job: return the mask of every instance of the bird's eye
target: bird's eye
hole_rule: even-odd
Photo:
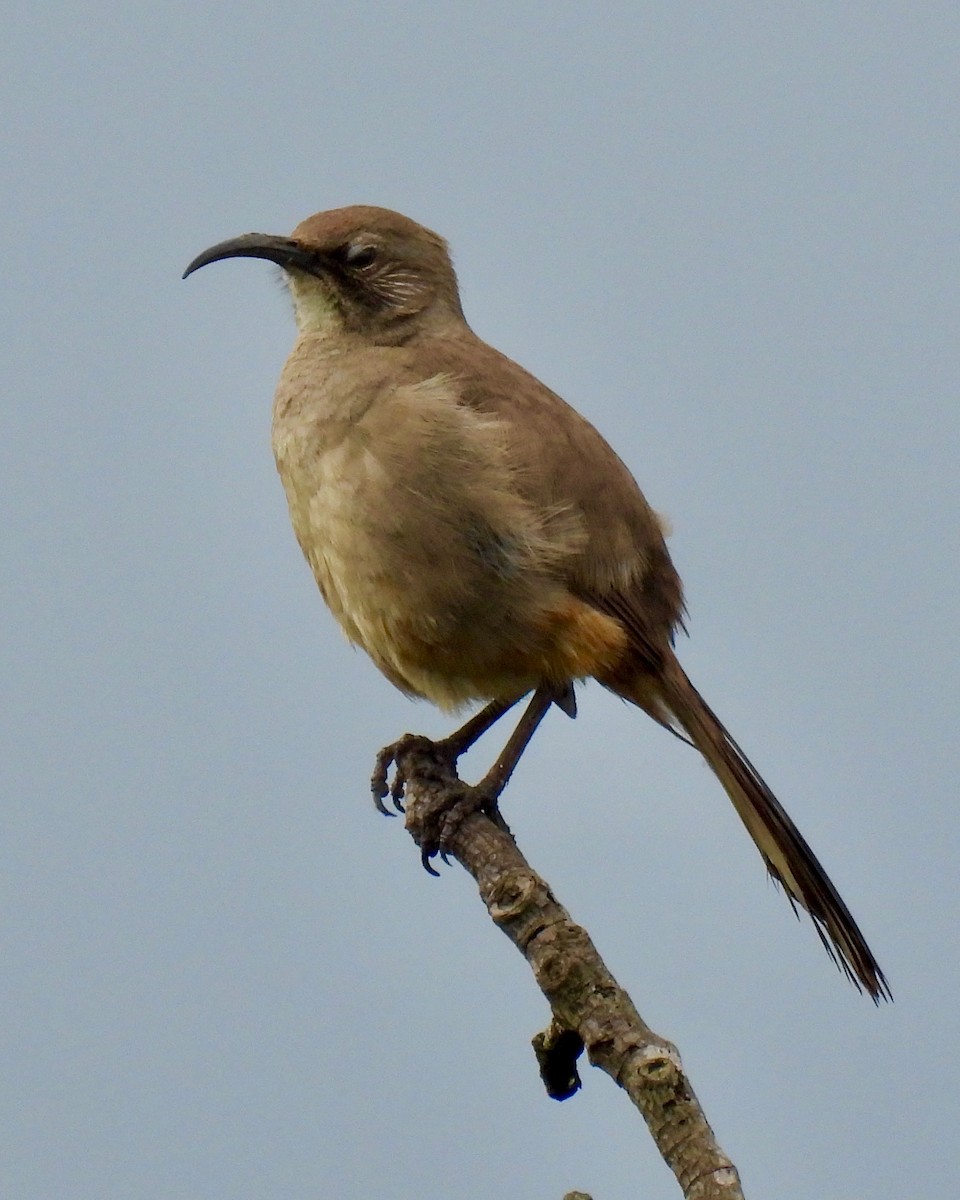
[[[343,251],[343,262],[352,268],[361,269],[371,266],[376,261],[378,253],[377,248],[365,243],[353,243],[345,247]]]

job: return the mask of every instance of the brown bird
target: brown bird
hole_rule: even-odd
[[[286,237],[252,233],[220,243],[195,258],[184,274],[228,257],[258,257],[282,266],[293,298],[299,334],[276,387],[271,438],[295,533],[327,603],[344,631],[399,689],[450,710],[481,700],[488,706],[446,743],[454,758],[522,696],[534,692],[527,714],[477,793],[490,810],[536,725],[553,702],[574,715],[573,684],[592,677],[695,745],[717,775],[773,877],[812,918],[821,940],[844,972],[876,1001],[890,996],[886,980],[847,907],[790,817],[687,677],[672,649],[683,611],[681,582],[669,556],[660,522],[625,465],[592,425],[538,380],[477,337],[465,322],[448,247],[442,238],[397,212],[357,205],[313,215]]]

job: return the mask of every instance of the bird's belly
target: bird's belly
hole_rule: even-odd
[[[420,568],[433,573],[436,594],[414,577],[410,564],[389,566],[391,555],[379,553],[378,538],[357,534],[356,528],[330,522],[324,542],[315,545],[308,557],[323,596],[348,639],[362,647],[390,680],[407,693],[427,698],[444,709],[455,709],[474,700],[521,694],[536,686],[540,672],[525,662],[528,656],[517,651],[518,628],[492,588],[481,595],[462,595],[454,602],[444,586],[442,562]],[[490,619],[499,610],[500,620]]]
[[[387,678],[408,694],[423,697],[444,709],[455,710],[474,701],[518,697],[547,681],[560,686],[601,672],[619,658],[626,640],[618,623],[565,593],[544,587],[535,604],[522,588],[508,587],[492,572],[467,591],[449,584],[442,555],[436,561],[384,570],[391,557],[369,533],[358,536],[355,526],[333,519],[327,526],[328,537],[308,555],[320,588],[346,636],[364,649]]]
[[[522,621],[513,610],[517,592],[479,560],[461,530],[435,511],[407,481],[387,477],[378,459],[353,447],[339,447],[314,457],[311,463],[281,470],[295,532],[325,601],[349,640],[362,647],[390,680],[406,692],[428,698],[443,708],[455,708],[474,700],[521,693],[537,685],[539,672],[525,663],[520,648]]]

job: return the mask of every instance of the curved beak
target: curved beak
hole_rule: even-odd
[[[317,272],[317,252],[290,238],[258,233],[249,233],[219,243],[207,249],[194,258],[183,273],[183,280],[198,269],[211,263],[233,257],[251,257],[269,260],[284,268],[295,268],[312,273]]]

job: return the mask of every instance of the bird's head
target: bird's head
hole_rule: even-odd
[[[281,266],[289,285],[301,331],[328,334],[356,333],[378,343],[397,343],[424,329],[437,330],[446,323],[463,321],[456,277],[445,240],[400,213],[372,206],[352,206],[319,213],[302,221],[288,237],[251,232],[217,244],[198,255],[187,267],[184,278],[203,266],[230,257],[255,257],[269,260]]]

